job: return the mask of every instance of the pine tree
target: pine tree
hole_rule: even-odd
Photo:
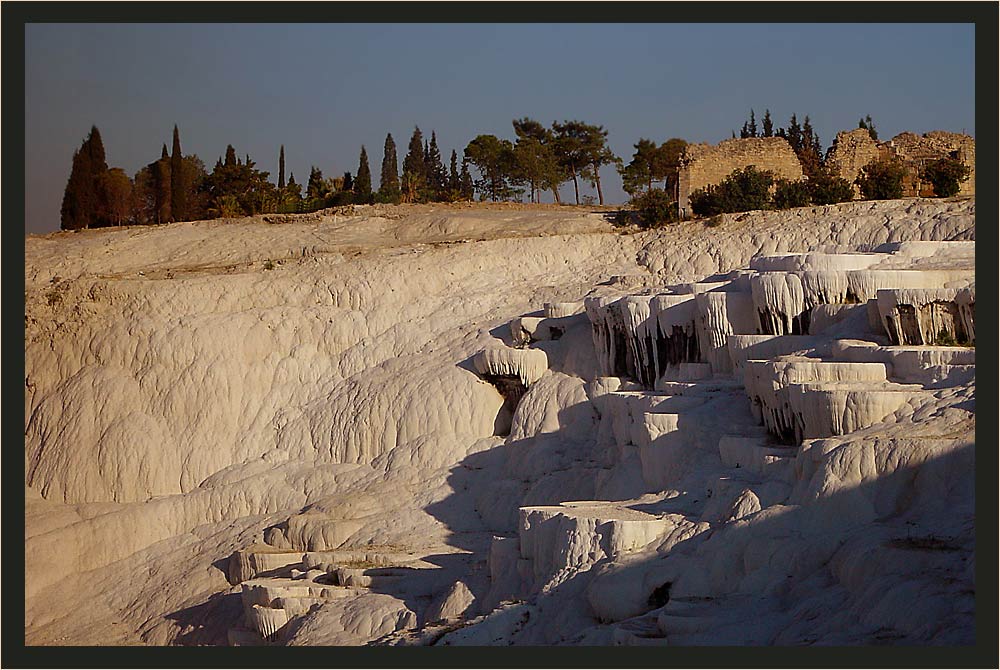
[[[558,188],[569,176],[560,162],[557,150],[555,137],[552,131],[533,119],[526,117],[511,121],[518,139],[515,148],[516,156],[521,164],[521,171],[527,178],[533,189],[539,191],[532,199],[536,202],[540,202],[540,190],[551,189],[556,204],[562,204]]]
[[[362,145],[359,161],[359,166],[357,176],[354,181],[353,189],[355,196],[355,201],[359,203],[366,203],[370,200],[372,193],[371,174],[367,154],[364,145]]]
[[[554,146],[559,163],[572,179],[574,184],[575,204],[580,205],[578,177],[585,175],[588,170],[587,166],[589,162],[586,148],[587,132],[586,124],[574,120],[561,123],[553,122]]]
[[[770,112],[766,108],[764,117],[762,123],[762,137],[773,137],[773,124],[771,119]]]
[[[234,147],[231,144],[227,146],[225,157],[224,166],[236,166],[238,162],[236,156]]]
[[[409,143],[408,152],[403,162],[403,169],[401,183],[402,194],[404,202],[413,202],[417,200],[422,185],[426,183],[425,173],[424,144],[420,128],[416,126]]]
[[[584,145],[585,155],[590,168],[588,177],[597,190],[600,205],[604,205],[603,193],[600,174],[600,167],[607,164],[613,164],[620,161],[607,145],[607,139],[608,131],[600,125],[584,125],[585,140]]]
[[[400,189],[398,171],[398,163],[395,143],[391,133],[387,135],[384,146],[384,152],[381,169],[379,195],[381,199],[387,202],[398,202],[400,195]]]
[[[753,109],[751,109],[750,117],[749,122],[748,129],[749,137],[757,137],[757,128],[755,118],[755,114]]]
[[[183,161],[178,128],[175,123],[173,134],[173,143],[170,161],[171,171],[171,207],[172,221],[186,221],[186,203],[187,189],[184,177]]]
[[[279,159],[279,173],[278,188],[281,189],[285,188],[285,161],[284,148],[282,144],[280,148]]]

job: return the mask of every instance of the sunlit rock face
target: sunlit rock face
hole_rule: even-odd
[[[967,644],[974,640],[975,247],[974,200],[907,200],[749,214],[711,229],[692,221],[659,231],[621,233],[598,214],[568,209],[359,208],[276,225],[253,219],[31,237],[26,241],[25,444],[25,633],[28,644],[442,644]]]

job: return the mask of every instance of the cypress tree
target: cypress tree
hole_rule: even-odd
[[[420,128],[416,126],[409,143],[408,152],[403,162],[403,167],[401,188],[404,202],[412,202],[416,200],[422,186],[426,181],[425,177],[423,140]]]
[[[763,130],[762,137],[773,137],[773,125],[770,114],[767,108],[762,122]]]
[[[90,160],[90,153],[82,147],[74,152],[70,176],[65,190],[61,208],[61,229],[66,230],[76,230],[90,227],[93,215],[94,199],[91,187],[92,181],[92,174]]]
[[[108,169],[102,140],[97,126],[92,126],[90,133],[74,156],[69,178],[61,207],[61,228],[73,230],[108,225],[110,221],[106,184]]]
[[[236,157],[235,150],[231,144],[227,146],[224,164],[226,166],[236,166],[238,161]]]
[[[93,219],[91,223],[92,227],[107,226],[111,224],[109,195],[107,188],[107,179],[109,171],[102,139],[97,126],[92,126],[91,132],[87,144],[90,155],[90,166],[92,178],[92,187],[94,199]]]
[[[364,203],[368,202],[372,194],[371,175],[367,154],[364,145],[362,145],[359,161],[359,166],[355,180],[353,190],[355,194],[355,200],[359,203]]]
[[[802,132],[795,114],[792,114],[787,132],[787,139],[792,148],[797,154],[800,152],[802,144]]]
[[[282,190],[285,186],[285,161],[284,148],[282,144],[280,148],[279,159],[279,173],[278,188]]]
[[[435,195],[433,187],[434,175],[433,165],[431,161],[429,143],[425,138],[423,150],[423,180],[420,185],[420,201],[433,201]]]
[[[341,191],[346,192],[353,192],[354,186],[354,180],[350,171],[344,173],[341,182]]]
[[[427,199],[432,200],[437,200],[442,198],[448,187],[447,171],[443,163],[439,148],[436,139],[436,133],[433,131],[426,155],[426,185]]]
[[[384,200],[394,202],[398,200],[400,192],[399,178],[398,173],[398,163],[395,143],[391,134],[387,134],[384,146],[384,153],[382,162],[379,194]]]
[[[755,118],[755,114],[753,109],[751,109],[750,117],[748,127],[748,131],[749,137],[757,137],[757,127]]]
[[[171,160],[165,144],[163,144],[160,159],[156,161],[150,166],[152,171],[153,179],[155,214],[155,222],[164,223],[171,221]]]
[[[448,183],[448,189],[452,197],[455,197],[460,192],[461,186],[461,179],[458,171],[457,162],[457,152],[453,149],[450,159],[450,173]]]
[[[178,128],[175,123],[173,134],[173,143],[170,161],[171,173],[171,210],[172,220],[179,221],[185,220],[186,208],[186,185],[183,178],[183,162]]]

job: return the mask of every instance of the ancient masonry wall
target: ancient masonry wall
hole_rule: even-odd
[[[852,184],[857,199],[861,197],[860,190],[854,182],[863,167],[873,159],[895,156],[902,160],[907,169],[904,185],[904,197],[934,196],[931,185],[919,179],[919,174],[928,162],[945,157],[956,157],[971,169],[969,179],[961,183],[959,195],[975,195],[975,139],[967,135],[936,130],[922,135],[904,132],[885,142],[874,141],[865,128],[839,132],[827,160],[837,174]],[[678,183],[678,206],[680,215],[685,218],[690,216],[690,195],[695,190],[719,183],[735,170],[751,165],[773,172],[778,179],[801,180],[803,176],[801,164],[786,140],[780,137],[728,139],[715,146],[703,143],[689,144],[681,161]]]
[[[681,161],[678,183],[678,206],[682,218],[690,215],[689,197],[693,191],[712,184],[718,184],[735,170],[751,165],[773,172],[778,179],[801,180],[803,176],[801,164],[791,147],[783,137],[765,137],[724,140],[717,145],[701,144],[689,144]]]
[[[852,183],[857,198],[861,197],[860,191],[854,182],[862,167],[877,157],[895,156],[902,160],[908,171],[904,181],[904,197],[933,196],[932,186],[920,180],[919,174],[928,162],[946,157],[957,158],[970,168],[970,175],[967,181],[961,183],[959,195],[975,195],[975,140],[967,135],[938,131],[929,132],[921,136],[914,133],[904,132],[884,143],[872,140],[866,129],[858,129],[839,132],[827,161],[841,177]]]

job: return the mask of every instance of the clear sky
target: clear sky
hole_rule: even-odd
[[[328,177],[356,171],[361,144],[365,144],[377,183],[386,132],[395,136],[400,164],[415,124],[428,136],[435,129],[444,159],[483,132],[514,140],[511,119],[529,116],[549,125],[553,120],[575,119],[605,125],[612,149],[627,162],[639,137],[716,143],[738,130],[753,107],[759,120],[768,107],[777,125],[786,125],[790,114],[809,115],[825,149],[838,131],[856,127],[859,118],[870,113],[882,139],[907,131],[944,130],[974,134],[974,25],[968,24],[30,24],[26,26],[26,230],[30,233],[56,230],[72,157],[93,124],[101,130],[109,163],[131,174],[156,158],[178,124],[184,153],[200,155],[209,170],[230,142],[241,157],[248,153],[276,182],[279,146],[284,143],[287,169],[303,184],[314,164]],[[625,201],[618,174],[610,166],[601,172],[607,202]],[[572,197],[572,183],[561,192]]]

